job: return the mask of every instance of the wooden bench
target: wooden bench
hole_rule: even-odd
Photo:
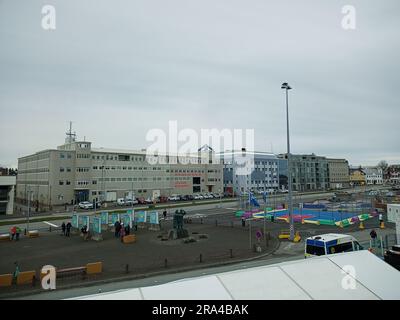
[[[28,231],[27,235],[30,239],[31,238],[39,237],[39,231],[37,230],[30,230],[32,231]]]
[[[86,273],[86,267],[84,266],[80,267],[66,268],[60,269],[56,269],[56,277],[60,278],[64,276],[76,275],[77,274],[85,275]]]
[[[36,276],[36,272],[34,271],[26,271],[24,272],[20,272],[17,277],[17,285],[28,284],[33,284],[33,281]]]
[[[94,263],[88,263],[86,266],[86,274],[89,275],[94,274],[98,274],[102,272],[102,262],[96,262]]]
[[[0,241],[9,241],[11,240],[10,235],[11,234],[6,233],[8,234],[0,234]]]
[[[11,274],[4,274],[0,275],[0,287],[5,287],[10,286],[12,285],[13,275]]]
[[[124,236],[123,239],[123,243],[135,243],[136,241],[136,235],[132,234],[130,235]]]

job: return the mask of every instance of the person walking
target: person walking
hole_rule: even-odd
[[[120,239],[122,243],[123,241],[123,239],[125,235],[125,230],[124,225],[125,224],[121,223],[120,227],[120,231],[119,235],[120,233]]]
[[[17,278],[20,272],[20,271],[19,267],[18,262],[14,262],[15,268],[15,270],[13,274],[13,280],[15,284],[17,279]]]
[[[19,241],[19,237],[21,232],[21,229],[18,227],[16,227],[16,233],[15,231],[16,237],[16,241]]]
[[[118,238],[120,233],[121,227],[121,223],[118,221],[116,221],[114,225],[115,229],[115,237]]]
[[[63,236],[64,235],[65,237],[66,233],[66,225],[64,221],[61,226]]]
[[[13,226],[10,230],[11,236],[11,240],[14,240],[14,238],[16,234],[16,226]]]
[[[167,217],[167,212],[165,209],[163,212],[163,215],[164,221]]]
[[[378,218],[380,223],[381,226],[383,222],[383,215],[384,214],[380,213]]]
[[[376,242],[377,234],[375,230],[374,229],[370,232],[370,236],[372,241],[372,246],[374,247],[376,246]]]
[[[242,223],[242,227],[245,227],[246,221],[244,217],[242,217],[241,220]]]
[[[130,233],[130,225],[128,224],[125,228],[125,235],[129,235]]]
[[[66,226],[66,234],[64,234],[68,237],[70,237],[70,232],[72,225],[69,221]]]

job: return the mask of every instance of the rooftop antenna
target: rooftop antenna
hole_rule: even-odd
[[[66,134],[67,138],[66,139],[66,143],[70,143],[70,144],[76,140],[76,132],[72,133],[72,121],[70,121],[69,130]]]

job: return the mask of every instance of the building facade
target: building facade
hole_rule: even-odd
[[[0,215],[4,215],[6,214],[8,215],[13,214],[14,208],[14,198],[16,181],[16,177],[14,176],[10,176],[0,175]]]
[[[279,160],[277,156],[273,154],[264,152],[252,152],[241,149],[243,150],[225,152],[220,154],[221,162],[223,165],[223,176],[224,192],[229,195],[239,195],[249,191],[256,192],[260,192],[276,190],[279,188]]]
[[[383,183],[383,173],[381,168],[375,167],[364,167],[363,170],[364,174],[365,172],[365,176],[366,184],[369,185],[382,185]]]
[[[333,189],[338,189],[347,188],[350,186],[350,182],[349,167],[348,161],[345,159],[336,159],[328,158],[328,166],[329,178],[330,188]]]
[[[293,191],[303,191],[322,190],[326,190],[330,188],[329,179],[329,174],[328,161],[326,157],[318,156],[314,154],[308,155],[299,155],[291,154],[291,165],[292,183]],[[287,160],[287,154],[280,154],[279,157]]]
[[[30,193],[32,206],[36,207],[38,211],[57,205],[78,203],[82,201],[91,201],[95,200],[114,201],[118,198],[128,196],[150,198],[158,196],[183,195],[212,192],[218,193],[223,191],[223,173],[222,166],[213,156],[211,152],[203,152],[185,157],[179,157],[175,155],[158,155],[150,161],[146,156],[146,151],[135,151],[92,148],[91,142],[83,141],[77,141],[69,136],[65,144],[55,149],[42,151],[18,159],[18,170],[16,198],[19,203],[26,203]]]
[[[386,180],[389,184],[394,185],[400,185],[400,165],[391,165],[387,168],[386,173]]]
[[[366,177],[364,172],[362,168],[360,167],[351,167],[349,168],[350,178],[350,186],[354,187],[355,186],[364,186],[366,183]]]

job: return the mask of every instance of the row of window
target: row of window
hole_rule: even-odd
[[[120,166],[93,166],[93,170],[120,170],[118,171],[125,170],[131,171],[142,170],[151,170],[150,167],[140,167]],[[193,169],[191,170],[187,169],[166,169],[165,172],[168,173],[205,173],[205,170]],[[162,168],[160,167],[153,167],[152,170],[154,171],[158,170],[162,170]],[[210,171],[213,172],[220,172],[220,170],[213,170],[215,171]]]

